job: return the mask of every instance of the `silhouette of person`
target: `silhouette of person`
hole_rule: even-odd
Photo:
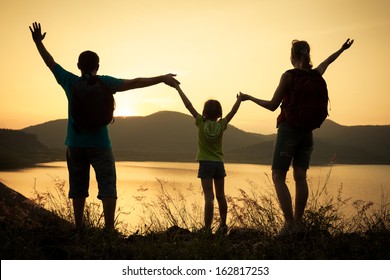
[[[281,112],[277,119],[277,126],[278,130],[273,153],[272,172],[272,176],[280,206],[285,218],[285,224],[280,234],[302,229],[302,220],[308,197],[308,186],[306,177],[309,166],[311,154],[313,147],[313,135],[312,131],[303,131],[295,128],[286,121],[282,112]],[[312,69],[309,44],[305,41],[294,40],[292,44],[290,60],[295,69],[300,69],[304,71],[317,71],[320,75],[324,74],[328,66],[333,62],[346,50],[353,44],[353,40],[347,39],[341,48],[326,59],[316,68]],[[283,101],[291,95],[294,81],[291,73],[285,72],[281,77],[279,84],[271,100],[265,100],[259,99],[247,94],[243,94],[243,101],[249,100],[268,110],[275,111]],[[290,192],[286,183],[286,176],[292,161],[296,192],[294,211]]]
[[[185,106],[191,114],[196,120],[196,125],[198,128],[198,149],[196,158],[199,163],[198,178],[200,178],[205,200],[204,216],[205,230],[210,232],[212,223],[214,210],[214,197],[213,182],[215,189],[215,194],[219,207],[220,221],[220,225],[217,231],[225,234],[227,231],[226,218],[227,220],[227,204],[224,187],[224,178],[226,175],[224,164],[222,144],[224,131],[227,129],[227,125],[231,120],[238,110],[241,102],[241,95],[237,95],[237,99],[230,112],[222,119],[222,108],[220,103],[216,100],[209,100],[205,102],[202,114],[200,115],[177,83],[176,88]]]
[[[82,229],[84,226],[84,210],[86,198],[89,196],[89,187],[90,165],[94,168],[98,185],[98,198],[102,200],[105,223],[105,229],[114,230],[115,212],[117,196],[116,175],[115,162],[113,154],[107,126],[103,126],[96,131],[90,131],[86,130],[76,131],[69,108],[72,97],[71,92],[72,87],[81,79],[81,77],[67,71],[57,64],[42,42],[47,33],[42,33],[40,23],[35,22],[29,28],[31,32],[33,40],[43,60],[65,92],[68,100],[68,119],[67,134],[65,142],[67,146],[67,163],[69,174],[69,196],[72,200],[75,220],[75,225],[76,229]],[[99,76],[102,82],[114,92],[118,92],[155,85],[159,83],[164,83],[174,88],[179,82],[174,78],[175,74],[167,74],[160,76],[146,78],[120,79],[105,75]],[[91,51],[85,51],[80,54],[77,65],[82,75],[88,74],[96,77],[99,67],[99,58],[97,54]]]

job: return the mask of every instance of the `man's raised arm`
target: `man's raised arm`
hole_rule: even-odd
[[[50,54],[46,49],[42,42],[46,35],[46,32],[42,35],[41,27],[40,23],[34,22],[31,28],[31,25],[29,28],[31,32],[33,40],[34,41],[39,52],[46,65],[52,70],[56,64],[53,58]]]
[[[173,74],[167,74],[165,75],[147,78],[145,78],[125,79],[123,84],[119,89],[119,91],[124,91],[132,89],[147,87],[155,85],[160,83],[164,83],[169,86],[174,87],[178,84],[180,84],[174,77],[177,75]]]

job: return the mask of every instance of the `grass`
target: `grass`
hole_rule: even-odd
[[[324,182],[311,183],[311,192],[304,217],[305,230],[296,234],[278,236],[283,221],[279,206],[273,192],[263,193],[264,187],[248,180],[246,188],[240,188],[238,196],[228,196],[229,214],[229,230],[227,235],[198,231],[202,227],[203,215],[203,201],[191,199],[198,194],[191,185],[183,192],[168,182],[158,179],[160,190],[155,200],[146,201],[142,194],[137,199],[143,211],[143,217],[135,230],[130,230],[125,217],[131,214],[118,209],[116,216],[117,233],[107,232],[103,229],[103,217],[100,203],[87,203],[85,212],[86,230],[80,234],[72,230],[73,219],[71,202],[67,198],[64,180],[54,179],[55,193],[37,193],[27,208],[21,202],[10,208],[4,198],[1,204],[1,259],[390,259],[390,212],[387,196],[382,194],[380,206],[368,201],[353,201],[349,198],[344,198],[341,185],[337,194],[331,197],[327,192],[328,182],[331,172],[331,168]],[[6,213],[10,212],[17,218],[17,222],[12,222]],[[215,212],[215,228],[218,224],[218,208]],[[146,191],[141,187],[140,192]],[[269,179],[267,184],[272,184]]]

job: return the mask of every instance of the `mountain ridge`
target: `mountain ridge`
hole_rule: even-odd
[[[143,117],[116,117],[115,122],[109,126],[110,136],[116,160],[143,161],[178,161],[186,162],[195,160],[197,145],[197,132],[194,118],[186,114],[170,111],[162,111]],[[326,120],[320,129],[314,130],[315,145],[312,157],[312,164],[328,164],[332,158],[336,158],[336,163],[347,164],[390,164],[390,144],[388,140],[390,135],[390,126],[343,126],[331,120]],[[235,126],[229,125],[224,136],[225,162],[270,164],[272,159],[272,151],[275,134],[268,135],[243,131]],[[21,131],[35,136],[37,140],[50,150],[56,151],[58,156],[58,151],[64,152],[61,161],[65,159],[64,154],[67,119],[59,119],[24,128]]]

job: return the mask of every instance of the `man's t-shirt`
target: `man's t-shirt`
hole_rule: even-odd
[[[197,115],[196,121],[196,125],[198,128],[198,144],[197,161],[219,161],[223,162],[223,157],[222,142],[223,134],[227,127],[227,122],[226,118],[216,121],[205,120],[202,115]]]
[[[57,81],[65,91],[68,101],[68,118],[67,133],[65,143],[68,147],[94,147],[111,148],[111,144],[108,132],[108,127],[106,126],[101,127],[99,130],[93,132],[84,130],[76,131],[73,124],[73,119],[71,115],[70,108],[70,104],[72,97],[71,90],[74,84],[82,78],[63,69],[59,64],[56,64],[52,71]],[[119,79],[109,76],[99,76],[103,83],[110,88],[116,92],[123,83],[123,79]]]

